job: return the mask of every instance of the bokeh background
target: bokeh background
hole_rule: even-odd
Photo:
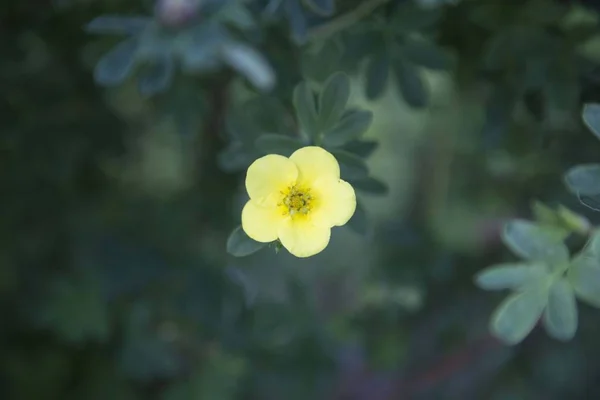
[[[333,16],[318,16],[295,0],[239,2],[255,24],[241,30],[243,17],[233,18],[233,34],[256,47],[272,66],[278,81],[273,89],[260,92],[240,74],[225,66],[209,73],[179,74],[148,95],[134,73],[108,88],[95,81],[94,66],[121,38],[88,34],[83,26],[103,14],[152,16],[154,4],[140,0],[92,0],[5,1],[0,7],[0,306],[0,398],[20,400],[55,399],[265,400],[540,399],[595,399],[600,397],[600,313],[582,304],[577,337],[565,343],[551,339],[539,328],[518,346],[505,346],[488,333],[488,319],[504,295],[480,290],[472,283],[475,272],[511,257],[498,236],[506,219],[531,216],[532,200],[564,205],[597,223],[599,214],[584,207],[565,188],[561,175],[572,165],[600,160],[600,144],[581,123],[582,104],[600,100],[600,34],[597,1],[522,0],[404,1],[337,1]],[[347,226],[335,229],[328,249],[313,258],[301,259],[267,247],[245,258],[234,257],[226,252],[227,236],[240,223],[245,165],[261,154],[233,146],[232,136],[248,137],[263,123],[294,125],[290,99],[293,87],[304,78],[318,85],[330,72],[344,70],[352,77],[352,105],[371,110],[375,118],[364,139],[375,144],[365,157],[371,175],[384,184],[359,194],[361,210]],[[361,31],[363,26],[400,28],[409,23],[451,60],[441,63],[438,53],[418,53],[414,75],[390,74],[384,58],[379,69],[370,60],[383,42]],[[183,18],[200,13],[199,25],[212,18],[201,2],[164,0],[161,8]],[[436,12],[436,20],[417,22],[405,17],[405,5]],[[275,113],[267,99],[277,99],[284,107]],[[264,16],[279,5],[286,12]]]

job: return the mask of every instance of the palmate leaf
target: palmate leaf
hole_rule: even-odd
[[[427,106],[429,98],[428,88],[421,75],[417,67],[406,60],[401,58],[394,61],[392,66],[396,79],[397,86],[402,98],[403,98],[410,107],[417,108],[423,108]]]
[[[363,159],[349,152],[338,149],[330,150],[340,164],[341,178],[349,181],[357,179],[362,179],[368,177],[368,168]]]
[[[151,96],[166,91],[171,86],[175,73],[175,63],[170,55],[165,55],[164,57],[158,58],[144,67],[137,78],[139,92],[144,96]]]
[[[291,137],[278,134],[264,134],[257,138],[254,146],[265,154],[279,154],[288,157],[304,145],[300,140]]]
[[[228,42],[222,46],[221,51],[224,61],[228,64],[235,70],[244,76],[256,87],[261,90],[266,91],[272,89],[276,81],[275,73],[271,66],[261,53],[251,47],[238,42]]]
[[[537,225],[529,221],[521,220],[514,220],[507,223],[504,228],[502,234],[502,238],[504,242],[515,254],[524,259],[534,261],[539,261],[547,263],[550,267],[559,268],[566,266],[569,260],[569,252],[562,239],[554,230]]]
[[[124,82],[132,72],[136,64],[136,55],[139,43],[136,37],[132,37],[120,43],[101,58],[94,68],[94,79],[99,85],[106,86],[115,86]]]
[[[369,59],[366,72],[366,87],[365,92],[368,99],[371,100],[378,98],[384,93],[386,85],[388,81],[390,66],[390,60],[387,51],[381,51]]]
[[[293,102],[298,123],[305,134],[314,141],[319,137],[318,119],[315,98],[314,94],[308,85],[308,83],[303,81],[296,86],[293,92]]]

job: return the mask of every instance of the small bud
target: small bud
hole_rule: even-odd
[[[159,22],[164,26],[172,28],[180,27],[188,23],[197,16],[201,4],[201,0],[157,0],[155,8],[155,14]]]

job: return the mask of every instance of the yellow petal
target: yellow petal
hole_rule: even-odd
[[[242,227],[245,233],[251,238],[259,242],[266,243],[274,241],[278,238],[278,231],[285,218],[278,207],[260,207],[251,200],[247,202],[242,211]]]
[[[289,252],[297,257],[303,258],[312,256],[322,251],[329,244],[331,229],[327,227],[319,227],[313,224],[309,218],[300,218],[294,219],[288,218],[280,227],[278,233],[279,238],[282,244]]]
[[[294,163],[287,158],[279,155],[272,154],[260,158],[255,161],[249,166],[246,177],[246,187],[249,197],[257,204],[263,206],[275,206],[281,199],[281,191],[292,185],[296,182],[298,175],[298,169]]]
[[[347,182],[340,179],[334,180],[321,178],[314,182],[311,188],[315,198],[314,207],[311,211],[310,216],[315,225],[328,227],[345,225],[356,211],[356,196],[353,187]]]
[[[340,179],[340,170],[338,162],[333,155],[321,147],[313,146],[307,146],[296,151],[290,156],[290,160],[295,163],[299,171],[298,182],[300,186],[310,186],[316,179],[321,178]]]

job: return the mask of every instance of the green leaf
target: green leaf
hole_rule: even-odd
[[[450,58],[443,50],[431,43],[423,40],[418,40],[412,39],[405,42],[401,48],[401,52],[404,58],[410,63],[433,70],[447,70],[451,68],[451,62]]]
[[[233,230],[229,237],[227,241],[227,252],[234,256],[238,257],[242,257],[247,256],[256,252],[260,250],[268,244],[255,241],[246,235],[241,226],[239,226]]]
[[[349,152],[337,149],[338,150],[332,150],[331,152],[340,164],[341,178],[349,181],[356,179],[360,179],[368,177],[368,168],[363,160],[359,157]]]
[[[366,71],[366,95],[369,100],[373,100],[381,96],[384,92],[389,75],[390,63],[389,57],[386,51],[383,51],[369,59]]]
[[[536,285],[535,287],[531,287],[524,291],[515,293],[507,297],[498,307],[492,315],[490,322],[490,331],[495,337],[509,345],[514,345],[520,342],[532,331],[539,319],[547,303],[548,297],[547,290],[544,289],[543,285]]]
[[[528,221],[516,219],[505,224],[502,234],[502,238],[505,244],[517,255],[526,260],[539,261],[544,262],[553,267],[565,267],[569,260],[569,252],[562,240],[557,238],[554,230],[545,228]]]
[[[255,155],[249,153],[247,149],[246,150],[240,142],[233,142],[226,148],[217,155],[217,163],[222,170],[226,172],[237,172],[245,169],[256,159]]]
[[[568,170],[564,177],[567,186],[571,192],[581,195],[587,196],[600,194],[600,164],[582,164],[573,167]]]
[[[392,26],[395,32],[401,35],[417,32],[432,26],[437,22],[442,14],[440,9],[426,9],[413,2],[405,2],[399,7],[397,7],[392,19]]]
[[[234,69],[244,76],[256,87],[261,90],[266,91],[270,90],[274,87],[276,80],[275,72],[264,56],[256,50],[248,46],[238,42],[232,42],[230,41],[221,48],[223,59]]]
[[[342,72],[336,72],[327,79],[321,92],[319,98],[319,125],[321,130],[326,130],[335,125],[338,121],[344,112],[350,95],[350,81],[348,76]]]
[[[582,116],[583,120],[586,125],[596,137],[600,139],[600,104],[594,103],[585,104],[582,112]]]
[[[136,63],[136,52],[138,48],[138,38],[132,37],[118,44],[108,53],[101,58],[95,67],[94,72],[94,79],[99,85],[106,86],[115,86],[120,84],[128,78],[132,72]]]
[[[543,264],[508,263],[506,264],[500,264],[489,267],[481,271],[475,275],[475,282],[477,286],[485,290],[494,290],[517,289],[542,281],[548,277],[548,268]]]
[[[413,65],[402,59],[398,59],[393,65],[393,71],[395,75],[399,92],[408,105],[414,108],[422,108],[427,106],[429,95],[426,85],[417,68]]]
[[[256,139],[255,143],[255,147],[266,154],[279,154],[288,157],[294,152],[303,146],[303,144],[300,140],[287,136],[276,134],[265,134]]]
[[[573,289],[570,283],[565,279],[562,278],[555,281],[550,288],[548,298],[547,308],[544,313],[543,322],[546,330],[550,336],[558,340],[565,341],[571,340],[574,336],[576,332],[578,324],[578,317],[577,306]]]
[[[344,115],[338,123],[330,129],[323,133],[323,144],[331,147],[342,146],[352,140],[356,139],[365,133],[370,126],[373,120],[373,112],[366,110],[352,110]]]
[[[576,257],[572,262],[571,266],[568,271],[568,278],[578,298],[587,303],[595,307],[600,308],[600,263],[596,254],[590,254],[583,252]]]
[[[293,92],[293,103],[296,113],[297,120],[303,132],[310,138],[314,140],[318,137],[319,133],[315,99],[314,95],[309,87],[307,82],[303,81],[296,86]]]
[[[367,194],[378,195],[386,195],[389,191],[388,185],[381,181],[372,177],[366,177],[366,178],[355,180],[349,181],[355,190],[363,192]]]
[[[312,11],[317,14],[321,16],[330,16],[334,14],[335,8],[334,0],[303,0],[303,3]]]
[[[379,143],[375,141],[361,140],[357,140],[347,143],[341,148],[346,151],[350,152],[364,159],[368,158],[378,147]]]

